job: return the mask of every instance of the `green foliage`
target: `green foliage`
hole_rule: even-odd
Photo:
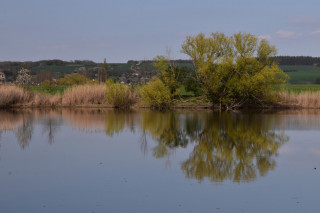
[[[184,86],[185,84],[185,89],[188,91],[193,92],[194,96],[198,96],[196,97],[203,95],[203,88],[202,84],[200,84],[197,78],[197,77],[194,73],[190,75],[189,76],[185,81]]]
[[[89,79],[87,78],[82,75],[75,73],[73,74],[71,74],[63,78],[61,78],[57,81],[58,85],[63,85],[67,86],[80,85],[91,83],[94,83]]]
[[[185,67],[181,67],[174,65],[176,64],[170,63],[169,59],[163,56],[157,56],[154,60],[154,66],[158,69],[157,74],[158,77],[168,88],[169,86],[170,92],[173,96],[177,93],[177,89],[185,83],[186,77],[187,76],[189,72],[187,68]]]
[[[58,93],[61,94],[65,93],[63,92],[70,86],[64,86],[56,85],[52,87],[51,88],[50,92],[47,87],[46,89],[46,86],[41,86],[41,85],[39,86],[29,86],[24,88],[28,90],[29,91],[36,91],[42,93],[54,95]]]
[[[113,83],[113,79],[106,81],[106,99],[108,103],[120,108],[129,108],[136,103],[137,103],[138,98],[134,90],[127,85],[122,84],[118,83]]]
[[[56,85],[51,81],[50,80],[46,80],[42,82],[39,84],[43,87],[44,91],[51,94],[55,89]]]
[[[257,37],[250,34],[240,33],[229,36],[217,32],[212,34],[207,38],[204,34],[200,34],[194,37],[188,37],[182,46],[182,52],[190,56],[193,61],[195,67],[196,79],[199,84],[203,86],[205,95],[215,104],[218,104],[228,109],[240,107],[246,104],[263,104],[275,100],[274,89],[282,85],[288,80],[288,76],[269,58],[276,54],[276,50],[274,46],[269,45],[268,41],[263,39],[259,40]]]
[[[141,96],[144,103],[152,107],[161,108],[165,108],[171,105],[172,104],[170,88],[163,83],[160,79],[156,78],[155,78],[150,81],[148,85],[143,86],[141,89]]]

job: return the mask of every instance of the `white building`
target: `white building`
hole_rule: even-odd
[[[1,83],[5,82],[6,78],[5,79],[5,74],[2,72],[0,72],[0,82],[3,82]]]

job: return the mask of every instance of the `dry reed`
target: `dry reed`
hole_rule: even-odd
[[[61,97],[62,96],[58,95],[53,96],[47,95],[37,92],[26,91],[22,88],[11,85],[7,86],[1,86],[0,89],[0,107],[24,106],[34,107],[47,106],[55,106],[61,103]]]
[[[1,86],[0,89],[0,107],[4,107],[22,103],[26,101],[30,101],[28,99],[30,98],[28,94],[21,88],[14,86]]]
[[[106,88],[105,85],[82,85],[74,87],[73,87],[66,90],[62,98],[62,103],[63,105],[72,106],[76,105],[97,104],[103,104],[105,101],[105,92]]]
[[[320,92],[302,92],[298,94],[285,92],[283,92],[279,93],[279,95],[280,100],[279,102],[281,105],[290,106],[288,107],[307,108],[320,108]]]

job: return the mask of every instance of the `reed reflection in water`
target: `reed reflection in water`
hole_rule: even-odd
[[[126,130],[141,135],[141,149],[145,154],[148,150],[148,138],[152,138],[156,145],[152,148],[152,155],[156,158],[167,158],[178,149],[182,149],[191,145],[193,149],[188,158],[181,163],[181,168],[187,177],[201,181],[207,178],[213,182],[218,182],[229,180],[236,182],[251,181],[260,176],[264,176],[271,170],[275,169],[277,152],[282,145],[289,139],[277,124],[286,123],[281,116],[246,113],[216,113],[209,111],[194,112],[186,111],[169,111],[165,112],[145,110],[139,111],[127,111],[100,109],[79,109],[75,110],[65,109],[58,110],[10,111],[0,111],[0,131],[11,131],[15,133],[17,141],[22,149],[26,148],[31,140],[35,124],[40,124],[44,135],[46,135],[50,144],[54,143],[54,135],[61,130],[61,125],[67,125],[94,135],[95,132],[104,132],[109,137],[114,137]]]

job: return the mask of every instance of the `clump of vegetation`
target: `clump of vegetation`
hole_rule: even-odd
[[[25,94],[24,90],[21,88],[13,86],[1,86],[0,89],[0,107],[4,107],[9,106],[23,102],[26,97]]]
[[[110,79],[106,81],[106,101],[116,107],[121,108],[129,108],[133,105],[138,102],[138,97],[135,91],[127,85],[126,85],[119,83],[114,83],[112,79]]]
[[[105,85],[78,85],[80,86],[75,86],[67,89],[64,93],[62,99],[62,104],[65,105],[72,106],[84,104],[103,104],[105,101]]]
[[[143,103],[149,106],[157,108],[165,108],[171,105],[172,105],[172,97],[171,93],[170,88],[163,83],[160,79],[156,78],[153,78],[149,83],[149,84],[142,87],[140,91]]]
[[[33,107],[44,106],[55,106],[60,104],[61,102],[61,96],[59,95],[51,96],[39,93],[40,92],[35,92],[29,91],[19,87],[13,86],[4,86],[0,87],[0,107],[9,107],[16,106],[14,105],[20,106],[20,105]]]
[[[318,91],[313,92],[309,91],[304,91],[299,93],[295,93],[283,91],[279,93],[279,104],[284,105],[289,107],[306,108],[320,108],[320,92]]]
[[[276,48],[272,46],[265,39],[261,39],[250,34],[242,33],[235,34],[232,36],[226,36],[224,33],[212,33],[210,37],[205,37],[204,33],[194,37],[188,36],[182,47],[182,52],[188,55],[193,61],[197,83],[203,90],[208,99],[214,104],[227,109],[240,107],[247,104],[262,105],[276,100],[276,96],[273,90],[282,85],[287,81],[288,77],[270,58],[276,55]]]
[[[76,85],[80,85],[89,84],[93,83],[93,81],[89,79],[82,75],[75,73],[73,74],[71,74],[62,78],[58,79],[57,84],[58,82],[58,85],[72,86]]]
[[[170,90],[171,95],[179,95],[179,88],[184,85],[187,76],[189,72],[189,70],[185,67],[179,67],[172,62],[171,63],[170,56],[164,57],[166,56],[158,56],[154,58],[154,63],[153,65],[158,69],[157,72],[157,76]]]
[[[42,86],[45,92],[52,94],[55,90],[56,86],[53,82],[49,80],[46,80],[42,82],[41,81],[40,86]]]

